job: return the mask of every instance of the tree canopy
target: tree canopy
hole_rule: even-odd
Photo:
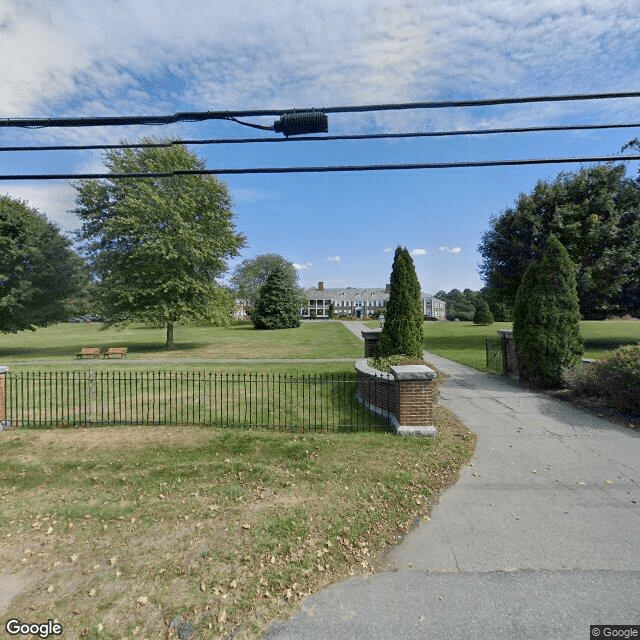
[[[97,296],[105,326],[122,326],[137,321],[153,326],[167,326],[167,348],[173,348],[173,325],[187,322],[222,324],[230,321],[233,304],[232,294],[215,280],[227,270],[226,259],[236,255],[245,242],[244,236],[235,231],[231,199],[226,186],[213,175],[175,175],[161,178],[112,178],[104,180],[86,180],[78,182],[75,213],[84,221],[79,236],[98,283]],[[110,174],[132,172],[139,173],[202,169],[205,163],[183,145],[107,151],[104,159]],[[142,142],[156,142],[150,138]]]
[[[45,215],[21,202],[6,196],[0,196],[0,332],[12,332],[46,326],[64,319],[68,312],[69,299],[79,292],[84,283],[83,260],[70,248],[71,242],[62,235],[58,227],[47,219]]]
[[[479,250],[484,259],[479,270],[486,284],[485,294],[490,303],[513,305],[519,284],[526,269],[533,260],[540,260],[548,237],[553,233],[564,246],[577,269],[577,283],[581,314],[588,319],[640,311],[640,190],[636,181],[627,177],[624,165],[603,165],[584,169],[574,173],[561,173],[554,182],[538,181],[531,194],[521,194],[513,207],[506,208],[501,215],[491,219],[491,228],[483,234]]]
[[[270,274],[277,268],[282,268],[295,288],[299,289],[298,280],[298,273],[291,262],[278,254],[269,253],[256,256],[255,258],[243,260],[235,269],[230,279],[230,284],[237,297],[248,302],[249,314],[257,299],[260,287],[265,284]],[[301,288],[298,294],[303,295]]]
[[[376,356],[384,358],[393,355],[404,355],[410,358],[422,358],[424,349],[423,320],[423,314],[420,300],[421,288],[415,270],[413,259],[406,248],[398,246],[395,252],[389,288],[389,298],[385,315],[385,320],[381,334],[376,346]]]
[[[251,314],[251,321],[256,329],[278,329],[299,327],[301,323],[300,313],[301,307],[300,293],[291,277],[291,273],[285,266],[277,265],[270,272],[265,282],[259,289],[253,310]]]
[[[453,289],[447,293],[443,290],[438,291],[434,296],[438,299],[446,302],[446,319],[451,320],[457,319],[468,321],[473,319],[476,309],[476,304],[479,293],[466,288],[463,292],[457,289]]]

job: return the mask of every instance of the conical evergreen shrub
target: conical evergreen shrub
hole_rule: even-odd
[[[494,322],[494,318],[492,313],[487,302],[482,297],[478,297],[476,304],[476,308],[473,320],[474,325],[490,325]]]
[[[259,290],[255,306],[251,313],[251,321],[256,329],[277,329],[299,327],[301,323],[300,314],[300,293],[288,272],[281,266],[276,266],[271,272]]]
[[[531,264],[524,273],[515,301],[513,332],[520,374],[523,379],[543,387],[561,386],[562,370],[576,365],[584,351],[580,332],[580,320],[579,303],[576,284],[576,269],[565,248],[554,235],[550,235],[540,262]]]
[[[376,357],[385,358],[394,355],[404,355],[411,359],[422,358],[424,347],[423,326],[423,315],[420,297],[420,285],[415,270],[413,260],[406,248],[397,247],[391,273],[388,304],[385,313],[385,320],[381,335],[376,346]]]

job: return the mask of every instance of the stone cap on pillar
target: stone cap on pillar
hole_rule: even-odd
[[[503,330],[499,330],[495,333],[500,337],[507,338],[512,338],[513,336],[513,330],[511,329],[501,329]]]
[[[379,337],[382,331],[381,327],[376,329],[365,330],[361,331],[362,338],[366,340],[369,339],[374,339]]]
[[[437,377],[437,373],[432,369],[425,365],[397,365],[395,366],[391,366],[391,371],[395,380],[407,381],[416,380],[433,380]]]

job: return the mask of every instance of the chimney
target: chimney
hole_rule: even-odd
[[[318,282],[318,287],[317,287],[319,291],[324,291],[324,283],[321,281]]]

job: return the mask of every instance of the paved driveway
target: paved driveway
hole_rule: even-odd
[[[554,400],[431,354],[424,355],[449,377],[442,387],[441,402],[455,413],[478,437],[476,454],[455,485],[443,494],[429,522],[422,522],[384,559],[379,573],[346,581],[308,598],[292,621],[272,625],[264,637],[269,640],[402,638],[588,640],[590,624],[640,624],[640,434]]]

